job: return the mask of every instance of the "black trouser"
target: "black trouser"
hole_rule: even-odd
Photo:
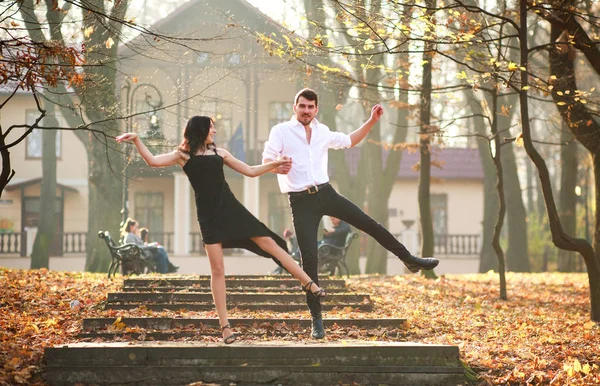
[[[304,193],[292,193],[288,194],[293,220],[294,227],[302,259],[303,269],[314,282],[318,285],[318,257],[317,240],[320,221],[324,215],[336,217],[365,232],[371,236],[383,247],[398,257],[408,256],[410,253],[403,244],[398,241],[388,230],[365,213],[356,205],[335,191],[331,185],[327,184],[314,194]],[[307,293],[307,303],[313,317],[320,315],[321,311],[320,301]]]

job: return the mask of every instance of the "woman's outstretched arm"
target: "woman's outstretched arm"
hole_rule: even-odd
[[[181,166],[185,163],[180,154],[177,150],[172,151],[172,152],[159,155],[152,154],[136,133],[125,133],[116,137],[116,141],[120,143],[125,142],[132,142],[136,147],[141,156],[150,167],[165,167],[175,165],[177,164]]]
[[[282,165],[291,165],[292,159],[285,156],[277,160],[259,165],[251,166],[242,161],[241,161],[236,158],[226,150],[218,148],[218,152],[223,158],[225,165],[226,165],[235,171],[243,175],[250,177],[256,177],[264,174]]]

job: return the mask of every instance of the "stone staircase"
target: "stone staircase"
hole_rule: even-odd
[[[322,341],[310,340],[310,318],[245,318],[229,318],[232,328],[244,331],[243,337],[231,345],[207,342],[205,336],[214,336],[213,342],[221,335],[217,319],[178,317],[133,317],[84,319],[79,343],[45,349],[45,379],[51,385],[201,385],[212,384],[237,385],[280,384],[325,385],[351,384],[366,385],[457,385],[467,383],[457,347],[377,340],[381,336],[395,337],[401,335],[404,319],[351,319],[329,318],[323,319],[329,338]],[[186,277],[167,276],[124,279],[123,292],[108,294],[106,309],[129,310],[143,306],[148,310],[181,310],[194,311],[213,310],[209,278],[204,276]],[[306,310],[305,297],[296,281],[286,276],[245,276],[227,277],[228,309],[249,310],[291,311]],[[356,312],[369,312],[374,306],[369,294],[351,293],[342,279],[322,278],[319,283],[328,293],[322,309],[349,308]]]

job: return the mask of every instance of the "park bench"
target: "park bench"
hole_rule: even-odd
[[[349,275],[349,270],[345,261],[346,255],[354,239],[358,238],[359,234],[355,232],[351,232],[346,235],[345,245],[341,247],[326,243],[320,244],[318,248],[319,272],[322,273],[328,273],[333,276],[337,272],[340,276]]]
[[[98,236],[104,240],[109,249],[111,256],[111,262],[108,271],[108,278],[115,275],[117,271],[121,268],[121,272],[124,276],[132,274],[140,274],[148,272],[156,272],[156,264],[146,255],[141,247],[135,244],[129,244],[117,245],[112,238],[108,231],[99,231]]]

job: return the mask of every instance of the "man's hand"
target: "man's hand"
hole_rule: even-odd
[[[376,122],[380,119],[384,112],[383,108],[381,105],[377,104],[372,107],[370,119],[371,120],[374,122]]]
[[[274,161],[280,165],[276,168],[272,170],[273,173],[282,174],[288,174],[291,169],[292,165],[292,160],[290,157],[284,156],[279,158],[276,161]]]

